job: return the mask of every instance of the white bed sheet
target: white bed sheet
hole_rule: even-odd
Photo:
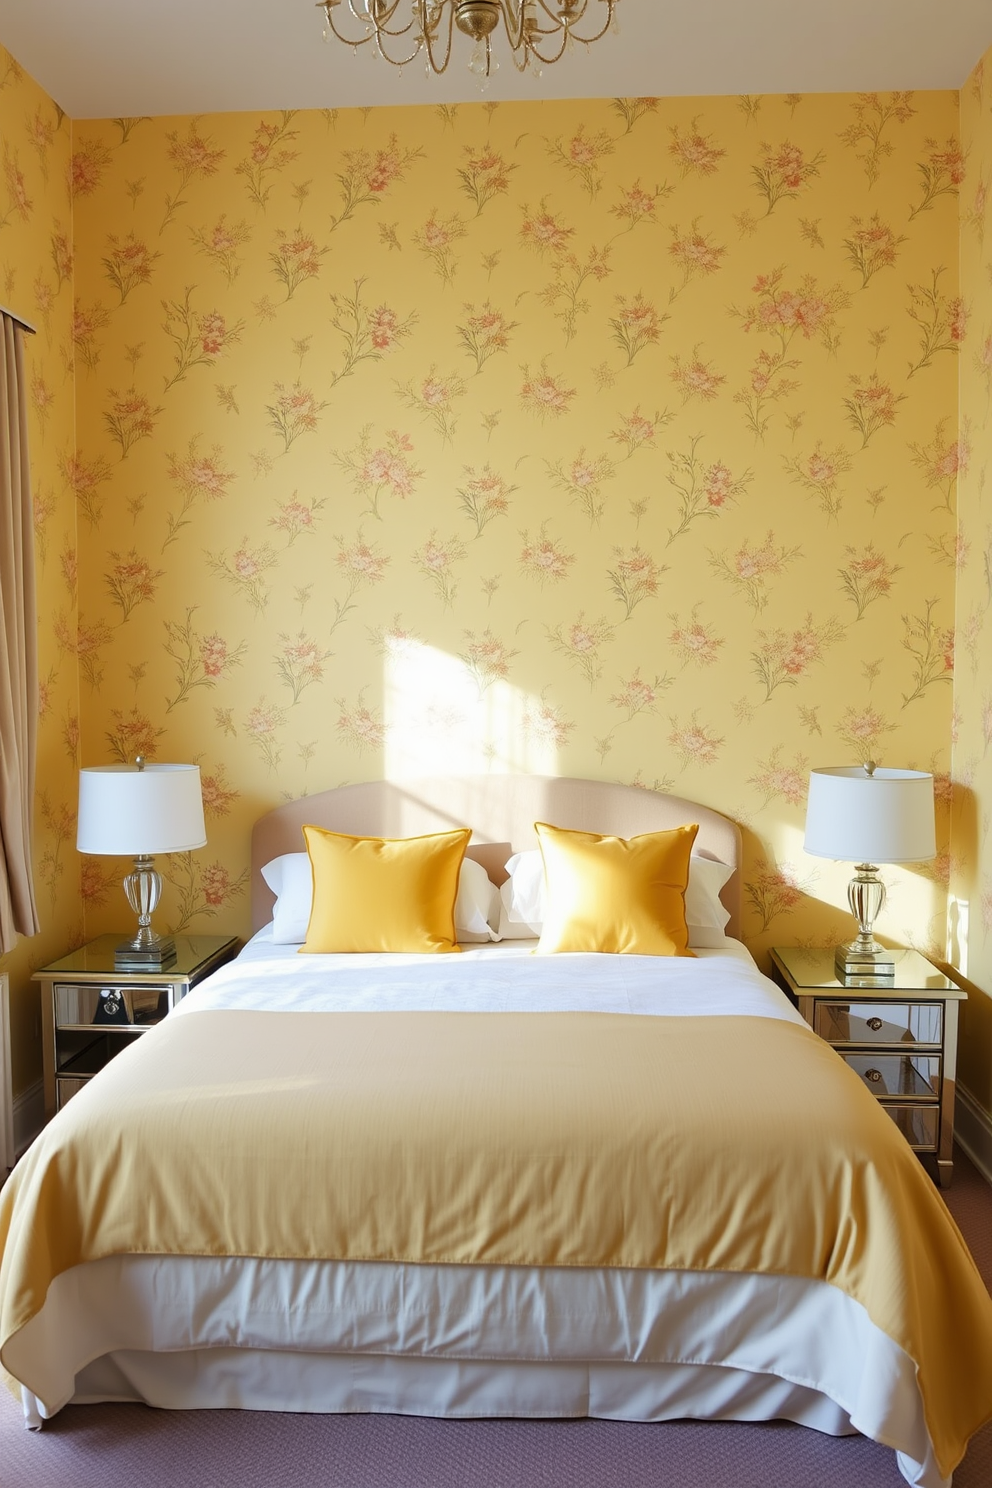
[[[723,1274],[541,1268],[452,1267],[124,1256],[80,1266],[58,1278],[37,1318],[14,1341],[27,1425],[36,1426],[71,1400],[143,1399],[160,1406],[392,1411],[444,1415],[602,1416],[619,1419],[791,1419],[837,1434],[855,1428],[895,1448],[902,1476],[920,1488],[946,1488],[930,1449],[912,1362],[845,1294],[820,1282]],[[803,1021],[736,940],[691,958],[536,955],[527,941],[468,947],[458,956],[299,955],[295,946],[273,945],[268,926],[229,964],[192,991],[169,1017],[208,1011],[593,1011],[656,1016],[751,1016]]]
[[[263,1011],[448,1011],[527,1012],[576,1011],[665,1016],[758,1016],[803,1021],[780,989],[760,972],[743,944],[727,938],[723,949],[700,950],[692,957],[619,956],[590,954],[537,955],[532,942],[522,941],[466,946],[459,955],[371,954],[300,954],[298,946],[274,944],[267,926],[248,943],[237,958],[194,989],[169,1016],[229,1009]]]

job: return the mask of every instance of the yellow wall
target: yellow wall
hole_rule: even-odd
[[[951,703],[957,354],[965,323],[957,295],[956,94],[609,101],[91,122],[77,126],[77,294],[84,328],[78,367],[83,754],[89,764],[146,753],[200,761],[208,787],[210,847],[176,866],[164,916],[174,924],[245,931],[248,826],[271,803],[344,781],[432,768],[535,769],[659,785],[724,809],[747,827],[746,930],[750,944],[839,937],[848,869],[803,857],[801,839],[807,767],[868,757],[937,771],[946,803]],[[942,946],[947,852],[923,875],[895,871],[883,932],[928,947]],[[120,895],[95,864],[86,880],[88,934],[123,923]]]
[[[951,885],[952,959],[967,972],[971,984],[969,1000],[963,1011],[961,1079],[985,1110],[992,1113],[992,816],[992,509],[990,505],[990,400],[992,396],[992,232],[986,202],[992,181],[992,50],[973,72],[961,94],[962,145],[967,154],[967,168],[961,191],[961,279],[973,326],[970,354],[961,359],[960,392],[961,427],[971,447],[970,463],[959,485],[959,576],[957,588],[958,661],[955,679],[953,855],[955,870]]]
[[[948,825],[956,469],[977,471],[977,415],[958,432],[958,349],[977,359],[983,330],[958,299],[956,94],[617,101],[87,122],[70,131],[43,93],[13,70],[0,94],[8,194],[20,168],[31,205],[11,214],[0,242],[8,302],[43,319],[33,436],[41,534],[43,683],[38,873],[47,937],[7,958],[22,987],[28,970],[82,936],[72,840],[77,731],[86,764],[145,754],[202,763],[210,846],[170,864],[162,925],[246,932],[249,823],[275,801],[352,779],[443,769],[534,769],[654,784],[713,804],[746,826],[746,931],[750,945],[838,938],[848,869],[806,858],[800,848],[807,767],[869,756],[936,771],[942,853],[926,873],[892,870],[883,933],[939,951],[949,873]],[[86,935],[126,924],[117,864],[82,861]],[[25,985],[15,1058],[20,1086],[37,1072]],[[68,268],[51,247],[64,232],[75,251],[76,318],[70,322]],[[47,111],[57,132],[32,144],[33,115]],[[69,151],[75,190],[71,227],[66,186]]]
[[[36,325],[39,333],[26,339],[31,467],[37,552],[41,699],[35,829],[35,879],[42,931],[0,958],[0,970],[11,977],[12,1057],[17,1094],[40,1077],[40,1044],[37,1027],[38,990],[29,982],[32,970],[78,943],[82,934],[78,857],[74,848],[78,733],[78,682],[74,659],[61,648],[53,618],[60,607],[74,627],[76,548],[75,499],[67,474],[75,445],[72,325],[72,215],[69,185],[70,125],[59,109],[0,46],[0,301]]]

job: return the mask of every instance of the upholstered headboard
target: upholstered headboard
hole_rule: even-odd
[[[311,824],[350,834],[395,837],[411,836],[466,825],[474,829],[469,855],[481,862],[497,885],[505,879],[505,861],[514,852],[537,847],[534,821],[626,837],[697,821],[699,829],[695,850],[736,868],[721,897],[731,917],[725,933],[739,938],[741,834],[735,823],[711,809],[679,798],[621,784],[544,776],[495,774],[483,776],[430,778],[402,782],[376,781],[339,787],[279,806],[257,821],[252,834],[252,926],[255,931],[270,920],[274,898],[261,876],[260,867],[282,853],[304,851],[302,825]]]

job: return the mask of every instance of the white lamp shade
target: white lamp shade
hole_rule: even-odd
[[[206,844],[199,766],[182,764],[148,764],[139,770],[134,764],[85,768],[80,771],[77,837],[77,849],[83,853],[107,855],[151,855],[192,850]]]
[[[861,766],[814,769],[810,775],[804,848],[811,855],[843,861],[876,864],[925,861],[936,856],[934,813],[933,776],[926,772],[878,768],[870,776]]]

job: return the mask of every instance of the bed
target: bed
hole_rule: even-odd
[[[971,1435],[992,1415],[992,1303],[936,1189],[878,1104],[756,967],[740,941],[740,832],[731,821],[699,805],[635,788],[546,777],[491,777],[347,786],[277,808],[257,823],[252,842],[252,938],[239,959],[210,978],[59,1113],[15,1171],[0,1200],[0,1360],[33,1428],[71,1401],[142,1400],[162,1407],[394,1412],[446,1416],[789,1419],[836,1435],[858,1430],[893,1448],[904,1479],[923,1488],[944,1488]],[[470,852],[499,886],[512,852],[533,849],[535,820],[624,838],[698,822],[695,852],[734,870],[721,892],[727,932],[688,957],[535,955],[528,939],[464,947],[460,955],[298,956],[296,945],[273,942],[264,864],[300,849],[304,822],[346,833],[401,838],[471,824]]]

